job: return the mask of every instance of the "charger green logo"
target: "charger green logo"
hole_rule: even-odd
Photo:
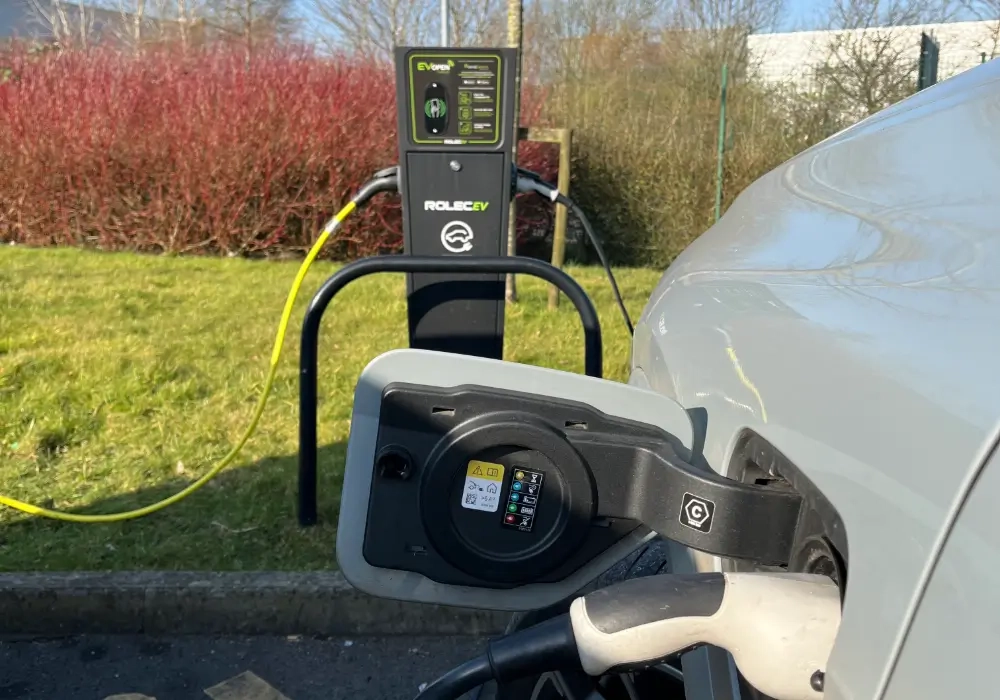
[[[446,63],[432,63],[424,61],[418,61],[415,68],[419,71],[425,71],[448,72],[455,66],[454,61],[449,59]]]
[[[425,103],[425,115],[430,118],[443,118],[447,112],[447,107],[444,100],[437,98],[430,98]]]
[[[431,201],[429,200],[424,202],[424,211],[455,211],[478,212],[485,212],[489,206],[489,202],[479,201],[455,201],[451,202],[445,201]]]

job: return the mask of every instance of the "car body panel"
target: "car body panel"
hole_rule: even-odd
[[[882,690],[942,535],[964,496],[963,489],[988,453],[1000,412],[1000,363],[994,358],[1000,339],[1000,101],[999,60],[942,82],[815,146],[765,176],[740,195],[720,221],[698,239],[667,270],[638,323],[633,345],[633,380],[708,414],[703,453],[710,466],[724,472],[739,433],[749,427],[775,446],[814,482],[844,519],[851,555],[842,629],[828,669],[826,699],[876,698]]]
[[[996,679],[992,672],[992,664],[1000,644],[1000,609],[996,604],[995,586],[1000,577],[1000,510],[997,506],[997,497],[1000,492],[1000,454],[994,453],[977,479],[953,526],[947,534],[941,554],[932,570],[929,582],[920,599],[912,626],[908,630],[884,696],[885,700],[910,700],[914,698],[987,698],[997,696]]]

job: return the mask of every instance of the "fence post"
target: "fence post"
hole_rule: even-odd
[[[922,32],[920,42],[920,57],[918,71],[917,91],[919,91],[936,84],[938,76],[939,44],[933,37],[925,32]]]
[[[572,132],[569,128],[559,129],[559,159],[557,187],[559,192],[568,197],[571,183],[571,162]],[[565,259],[566,236],[568,216],[568,209],[562,204],[557,204],[554,227],[551,263],[554,267],[561,269]],[[548,305],[549,310],[556,309],[559,303],[560,290],[554,285],[549,288]]]
[[[512,152],[512,162],[516,167],[518,154],[518,140],[520,117],[521,67],[522,60],[521,56],[523,48],[523,0],[507,0],[507,45],[517,50],[515,70],[515,88],[513,109],[515,130]],[[516,197],[511,197],[509,208],[509,216],[507,236],[507,255],[516,256],[517,230],[517,210]],[[508,273],[505,279],[505,303],[517,303],[516,276],[512,273]]]
[[[720,99],[720,112],[718,136],[717,157],[716,188],[715,207],[714,214],[716,223],[720,218],[721,212],[723,181],[723,174],[726,128],[726,113],[728,70],[728,64],[724,63],[722,67]]]

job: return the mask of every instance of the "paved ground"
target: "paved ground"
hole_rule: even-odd
[[[46,641],[0,640],[0,700],[207,700],[413,700],[421,683],[428,682],[458,663],[478,653],[483,641],[469,638],[420,638],[416,637],[332,639],[241,637],[207,638],[171,638],[88,636]]]

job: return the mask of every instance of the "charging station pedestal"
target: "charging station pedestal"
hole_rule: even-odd
[[[506,256],[507,231],[513,180],[512,150],[516,136],[514,117],[516,49],[475,49],[398,47],[396,51],[399,151],[399,187],[403,209],[404,254],[420,256]],[[412,273],[407,275],[409,337],[410,347],[502,359],[504,330],[504,276],[499,274],[463,275]]]
[[[465,49],[400,47],[396,52],[399,153],[397,186],[402,197],[405,255],[366,257],[343,266],[326,280],[311,300],[303,322],[299,360],[299,467],[298,518],[303,527],[317,523],[318,428],[317,424],[319,335],[322,318],[332,300],[351,282],[371,274],[390,272],[407,274],[409,340],[411,348],[503,360],[505,274],[531,275],[559,288],[575,306],[583,325],[585,374],[598,379],[602,376],[602,340],[598,313],[583,288],[564,271],[541,260],[507,255],[507,235],[510,203],[515,184],[512,149],[517,135],[514,118],[516,49]]]

